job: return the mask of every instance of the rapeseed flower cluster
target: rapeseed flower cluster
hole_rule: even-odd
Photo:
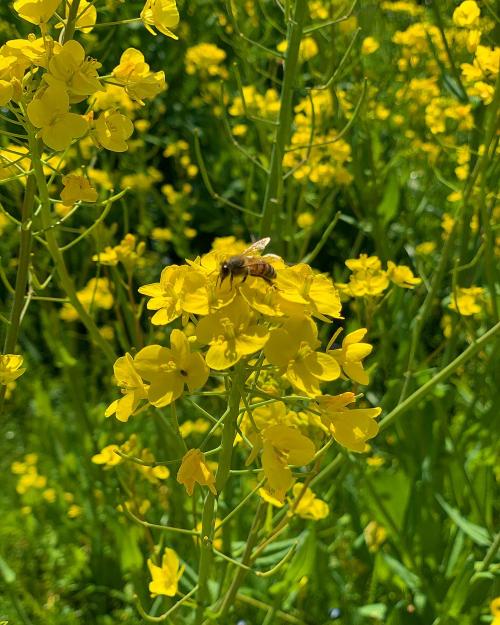
[[[386,270],[382,269],[382,263],[378,257],[362,254],[356,259],[348,259],[345,264],[348,268],[352,272],[347,283],[336,283],[336,286],[345,297],[375,297],[379,296],[387,290],[391,283],[402,288],[412,289],[421,283],[421,279],[414,276],[410,268],[405,265],[397,265],[391,261],[388,261]]]
[[[239,444],[251,447],[246,464],[260,463],[266,482],[261,491],[262,495],[282,504],[296,481],[291,467],[307,465],[313,460],[322,440],[330,435],[338,442],[352,451],[361,452],[367,449],[366,442],[379,431],[375,420],[380,408],[349,408],[356,398],[352,392],[337,396],[323,393],[323,388],[338,379],[351,380],[358,384],[367,384],[370,378],[361,361],[371,353],[372,346],[363,342],[367,330],[360,329],[347,335],[339,348],[323,350],[318,325],[342,319],[339,294],[329,277],[316,272],[307,264],[288,266],[276,255],[248,257],[272,267],[274,278],[267,281],[258,275],[234,275],[228,280],[221,279],[221,265],[232,255],[243,252],[240,242],[234,239],[216,241],[213,250],[183,265],[169,265],[163,269],[159,282],[140,287],[138,292],[147,297],[147,309],[152,312],[151,323],[156,327],[168,327],[170,346],[154,344],[142,348],[134,354],[127,353],[116,361],[114,371],[122,395],[107,408],[106,415],[125,421],[148,405],[158,409],[172,404],[185,394],[196,395],[220,372],[229,372],[230,378],[243,368],[244,376],[253,386],[241,389],[243,403],[240,420],[244,437]],[[191,496],[196,482],[217,494],[215,477],[201,449],[189,449],[182,459],[177,477]],[[262,393],[271,393],[270,406],[249,410],[248,406],[262,397]],[[303,405],[288,409],[282,399],[291,391]],[[324,505],[318,503],[314,518],[323,518]],[[314,495],[308,491],[305,501],[313,500]],[[398,279],[407,283],[411,279],[406,275]]]

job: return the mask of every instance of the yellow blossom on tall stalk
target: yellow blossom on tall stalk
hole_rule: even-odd
[[[13,7],[20,17],[33,24],[42,26],[47,23],[56,11],[62,0],[15,0]]]
[[[188,495],[193,495],[195,482],[203,486],[207,486],[213,495],[217,495],[215,484],[215,478],[206,463],[204,454],[198,449],[190,449],[183,457],[181,465],[177,474],[177,481],[185,486]]]
[[[126,355],[117,359],[114,366],[114,373],[117,384],[121,389],[123,397],[112,402],[105,412],[105,416],[110,416],[114,414],[119,421],[126,422],[138,407],[142,400],[148,399],[148,387],[141,378],[136,368],[134,360],[131,355],[127,353]]]
[[[93,122],[92,127],[91,135],[93,139],[99,146],[114,152],[124,152],[128,150],[127,140],[132,135],[134,128],[132,121],[126,116],[113,109],[109,109],[105,111]]]
[[[78,201],[92,203],[96,201],[98,197],[98,193],[91,185],[88,179],[80,175],[72,174],[68,174],[62,178],[63,188],[60,195],[61,198],[66,205],[72,204]]]
[[[75,103],[80,102],[90,95],[98,91],[103,89],[97,70],[101,67],[101,63],[94,60],[86,58],[85,51],[81,44],[74,40],[68,40],[52,57],[49,62],[48,71],[44,76],[44,80],[50,85],[63,87],[67,92],[71,103]]]
[[[196,337],[199,342],[209,346],[206,356],[206,362],[212,369],[223,370],[235,365],[242,357],[250,355],[262,349],[268,338],[269,334],[266,328],[256,323],[252,318],[251,309],[244,301],[238,299],[222,309],[201,319],[196,329]]]
[[[317,521],[328,517],[330,511],[327,503],[317,497],[311,489],[307,487],[304,489],[304,483],[294,483],[292,490],[293,497],[290,503],[294,514],[295,514],[304,519]]]
[[[361,384],[369,384],[369,377],[363,367],[362,360],[370,354],[373,348],[370,344],[361,342],[368,330],[364,328],[362,328],[350,333],[343,339],[341,348],[332,350],[328,349],[327,353],[334,357],[342,368],[343,372],[352,380]],[[336,338],[334,336],[331,342]]]
[[[28,104],[27,109],[28,118],[35,127],[40,129],[38,134],[47,146],[55,150],[62,150],[68,147],[74,139],[82,137],[88,131],[88,122],[83,116],[70,112],[70,103],[69,96],[64,87],[58,84],[54,84],[40,91],[35,98]]]
[[[209,371],[201,354],[191,352],[190,343],[187,337],[181,330],[173,329],[170,336],[171,349],[156,345],[152,345],[145,347],[137,353],[134,359],[135,368],[141,377],[149,382],[148,399],[154,406],[161,407],[170,404],[182,395],[186,384],[191,392],[203,386],[208,378]]]
[[[293,387],[309,396],[314,397],[321,394],[320,383],[335,380],[340,376],[340,368],[335,358],[328,354],[315,351],[320,346],[320,342],[317,338],[317,328],[315,323],[309,318],[294,317],[286,320],[282,327],[272,330],[268,341],[264,348],[266,359],[272,364],[278,366],[283,374]]]
[[[6,385],[20,377],[26,370],[26,369],[22,367],[23,361],[23,356],[12,354],[0,354],[0,384]]]
[[[112,74],[116,81],[124,87],[125,91],[131,98],[143,104],[142,100],[148,98],[152,98],[156,96],[165,89],[165,75],[163,71],[154,72],[150,71],[150,67],[145,61],[144,56],[140,51],[133,48],[128,48],[121,56],[119,65],[113,69]]]
[[[281,499],[293,484],[292,472],[288,465],[301,466],[308,464],[313,458],[315,453],[314,443],[297,429],[284,425],[276,425],[267,428],[262,434],[262,466],[264,474],[267,479],[266,487],[277,499]],[[252,456],[256,454],[254,449]]]
[[[349,409],[347,406],[355,401],[355,395],[350,391],[337,396],[325,395],[317,398],[317,405],[323,423],[329,430],[336,441],[343,446],[352,451],[361,453],[367,450],[366,441],[376,436],[379,430],[378,424],[374,420],[381,412],[381,408],[361,408]]]
[[[141,12],[140,17],[148,31],[155,36],[156,34],[153,27],[163,34],[174,39],[178,39],[177,35],[174,34],[171,29],[175,29],[178,25],[179,21],[179,15],[175,0],[147,0]]]
[[[456,293],[452,293],[449,308],[459,313],[460,315],[467,316],[479,315],[483,312],[485,293],[483,287],[462,287],[457,289]]]
[[[173,597],[178,593],[178,582],[182,576],[185,567],[180,565],[180,561],[178,556],[174,550],[169,548],[165,548],[162,559],[161,566],[156,566],[150,558],[147,562],[152,579],[148,586],[152,597],[161,596]]]

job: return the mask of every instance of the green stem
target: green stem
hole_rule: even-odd
[[[46,181],[40,156],[40,148],[39,143],[35,136],[35,130],[29,122],[27,123],[29,146],[33,161],[32,162],[38,189],[38,195],[41,205],[41,218],[42,226],[45,230],[45,235],[48,249],[55,265],[61,284],[72,305],[76,310],[81,321],[85,326],[96,345],[100,347],[108,359],[112,362],[116,361],[116,356],[111,346],[100,333],[94,321],[78,298],[75,287],[66,267],[61,250],[58,245],[56,235],[51,225],[50,201]]]
[[[75,30],[77,20],[78,16],[78,12],[80,0],[73,0],[71,4],[68,12],[68,16],[63,36],[63,44],[73,38]]]
[[[237,431],[237,423],[241,394],[240,389],[243,385],[245,380],[245,366],[241,363],[235,367],[234,375],[228,400],[228,406],[223,428],[221,444],[221,450],[218,460],[218,467],[216,476],[215,485],[218,495],[222,492],[230,474],[231,464],[235,438]],[[201,548],[198,579],[197,607],[194,619],[194,624],[199,625],[203,622],[205,610],[210,599],[208,585],[211,565],[213,557],[212,545],[215,528],[215,511],[216,497],[210,492],[205,499],[202,517],[201,542]]]
[[[27,181],[21,212],[20,241],[19,247],[18,266],[15,285],[13,302],[3,350],[4,354],[14,353],[18,337],[20,324],[24,306],[24,301],[28,279],[28,275],[32,242],[32,217],[34,197],[36,184],[34,176],[30,175]],[[3,384],[0,389],[0,414],[2,411],[7,387]]]
[[[271,153],[270,171],[267,181],[264,199],[261,226],[261,236],[272,235],[274,232],[273,228],[277,228],[276,219],[276,214],[281,202],[283,194],[283,160],[286,145],[289,140],[292,122],[292,113],[293,91],[296,78],[300,44],[302,37],[307,5],[307,0],[296,0],[294,16],[288,23],[287,48],[284,65],[284,75],[280,101],[280,108],[277,127]]]

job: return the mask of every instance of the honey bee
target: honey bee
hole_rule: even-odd
[[[270,243],[270,237],[265,237],[255,242],[240,254],[232,256],[221,262],[218,281],[221,285],[228,276],[232,287],[234,277],[243,276],[242,284],[250,276],[261,278],[269,284],[273,286],[273,280],[276,276],[276,269],[265,259],[278,258],[276,255],[270,254],[261,257],[252,255],[261,251]]]

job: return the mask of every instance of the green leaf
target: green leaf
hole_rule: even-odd
[[[387,608],[385,604],[379,603],[362,606],[357,611],[360,616],[382,620],[385,619]]]
[[[391,173],[388,178],[383,197],[377,208],[377,213],[382,219],[384,224],[386,224],[392,220],[396,215],[398,211],[400,195],[400,188],[396,173]]]
[[[454,523],[468,536],[478,545],[484,547],[490,547],[491,541],[488,531],[484,528],[469,521],[461,515],[459,511],[453,508],[438,494],[435,495],[438,502]]]
[[[387,554],[381,553],[382,557],[385,561],[391,570],[402,580],[407,587],[414,591],[418,589],[420,585],[420,581],[418,577],[413,573],[406,568],[402,563]]]

